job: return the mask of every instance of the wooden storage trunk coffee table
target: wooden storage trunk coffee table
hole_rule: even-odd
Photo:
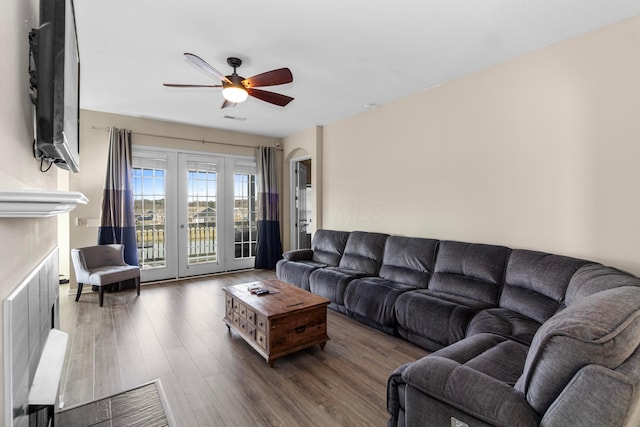
[[[329,300],[279,280],[275,279],[224,287],[226,309],[224,321],[229,329],[233,328],[248,343],[273,367],[275,359],[317,344],[323,349],[327,341],[326,312]],[[257,295],[250,291],[256,288],[269,289],[269,294]]]

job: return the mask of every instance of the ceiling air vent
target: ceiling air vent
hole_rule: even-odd
[[[227,119],[239,121],[244,121],[248,119],[244,117],[240,117],[225,115],[226,116],[222,116]]]

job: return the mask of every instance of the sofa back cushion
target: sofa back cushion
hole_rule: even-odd
[[[566,292],[565,301],[565,305],[569,306],[585,297],[604,290],[624,286],[640,286],[640,278],[614,268],[595,263],[582,266],[573,276],[570,281]]]
[[[636,351],[640,343],[640,287],[627,286],[606,290],[586,297],[556,314],[541,326],[534,338],[527,356],[522,376],[518,379],[515,388],[524,393],[528,402],[539,415],[544,414],[557,397],[581,369],[589,365],[596,365],[608,369],[616,369]]]
[[[386,239],[382,264],[380,269],[379,276],[384,279],[409,285],[421,288],[426,288],[430,277],[434,267],[436,250],[439,241],[432,239],[395,236],[391,236]]]
[[[564,306],[564,301],[567,288],[570,281],[579,268],[590,263],[588,261],[540,252],[525,250],[513,250],[509,258],[505,278],[505,282],[499,305],[535,320],[542,324]]]
[[[349,236],[348,232],[321,229],[316,231],[312,240],[312,247],[313,253],[312,260],[315,262],[335,266],[339,265],[342,256],[345,250],[346,243]]]
[[[439,293],[451,294],[496,306],[502,285],[506,264],[510,249],[502,246],[450,241],[440,241],[435,262],[434,272],[429,285],[429,289]]]
[[[345,248],[344,253],[339,264],[339,268],[360,272],[369,275],[377,275],[382,261],[385,242],[388,236],[387,234],[356,231],[350,233]]]

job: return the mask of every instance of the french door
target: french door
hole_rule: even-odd
[[[250,158],[134,148],[134,173],[133,177],[138,251],[142,281],[148,281],[191,276],[253,267],[257,232],[257,206],[255,183],[255,158]]]

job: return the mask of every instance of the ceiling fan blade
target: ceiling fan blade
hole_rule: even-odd
[[[184,53],[185,58],[204,71],[208,73],[213,75],[219,79],[223,81],[231,84],[231,82],[226,76],[216,69],[209,64],[201,58],[191,53]]]
[[[198,88],[205,87],[214,88],[218,88],[223,86],[221,85],[206,85],[186,84],[181,84],[163,83],[163,86],[170,87],[185,87],[192,88],[190,87]]]
[[[248,94],[254,97],[262,100],[269,103],[284,107],[295,98],[284,95],[268,91],[257,89],[251,88],[247,89]]]
[[[257,87],[277,85],[289,83],[293,81],[293,77],[291,71],[287,68],[281,68],[274,70],[265,72],[246,79],[242,82],[247,88],[252,87]]]

